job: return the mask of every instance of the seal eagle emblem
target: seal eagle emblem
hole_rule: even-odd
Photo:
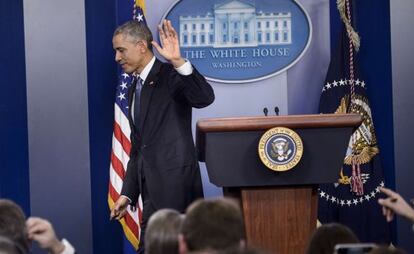
[[[275,127],[265,132],[262,136],[259,142],[258,149],[259,156],[264,165],[270,169],[276,171],[286,171],[291,169],[298,164],[302,156],[303,152],[303,144],[301,139],[299,135],[291,129],[283,127]]]

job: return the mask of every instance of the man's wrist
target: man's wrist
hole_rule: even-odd
[[[59,254],[73,254],[75,253],[75,249],[66,239],[62,239],[62,241],[61,241],[64,246],[64,251],[61,253]]]
[[[184,58],[181,57],[177,59],[173,59],[169,62],[175,67],[173,68],[178,68],[180,67],[186,62]]]
[[[408,218],[413,224],[414,222],[414,210],[411,210],[411,212],[408,216]]]
[[[60,241],[57,239],[56,238],[55,242],[54,242],[49,250],[49,253],[54,254],[58,254],[62,253],[65,249],[65,245]]]
[[[186,76],[187,76],[192,74],[193,70],[193,68],[190,62],[189,61],[184,59],[184,64],[183,64],[179,67],[174,69],[181,75]]]
[[[128,202],[128,204],[132,204],[132,200],[127,196],[126,195],[122,195],[119,197],[124,197]]]

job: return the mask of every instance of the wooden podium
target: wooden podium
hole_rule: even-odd
[[[350,137],[354,129],[361,124],[362,120],[358,114],[323,114],[319,115],[301,115],[260,117],[218,118],[204,119],[197,122],[197,136],[196,140],[200,161],[205,161],[210,181],[217,186],[222,187],[225,195],[235,197],[240,200],[244,218],[247,244],[278,254],[304,254],[309,240],[316,227],[317,215],[317,192],[318,184],[336,182],[343,162]],[[258,154],[258,143],[264,132],[273,127],[286,127],[294,130],[301,137],[303,144],[303,155],[300,161],[293,169],[283,172],[278,172],[268,169],[261,161]]]

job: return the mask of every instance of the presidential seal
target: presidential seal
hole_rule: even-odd
[[[302,156],[303,152],[303,144],[301,139],[297,133],[292,130],[288,128],[282,127],[275,127],[265,132],[262,136],[259,142],[258,150],[259,156],[264,165],[270,169],[276,171],[286,171],[291,169],[298,164]]]

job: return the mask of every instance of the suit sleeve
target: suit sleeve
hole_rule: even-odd
[[[137,163],[136,156],[136,152],[134,149],[135,146],[132,146],[131,154],[130,155],[130,159],[127,165],[127,168],[121,192],[121,195],[125,195],[127,197],[132,201],[131,205],[135,205],[137,201],[139,196],[138,175]]]
[[[171,70],[170,75],[171,79],[170,86],[173,96],[185,101],[193,107],[197,108],[201,108],[205,107],[209,105],[214,101],[215,97],[213,89],[203,76],[198,72],[193,65],[193,72],[189,75],[180,75],[176,70]]]

